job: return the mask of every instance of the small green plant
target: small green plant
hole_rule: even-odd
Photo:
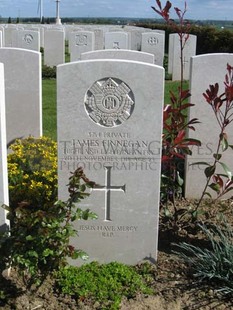
[[[136,296],[137,293],[153,294],[153,290],[146,284],[145,277],[151,272],[151,268],[144,268],[141,275],[138,270],[134,267],[115,262],[101,265],[95,261],[91,263],[78,267],[69,266],[62,268],[56,273],[57,283],[62,293],[70,295],[83,302],[100,303],[98,309],[115,310],[119,309],[122,297],[132,298]]]
[[[10,205],[12,209],[18,208],[19,204],[25,201],[30,207],[40,209],[45,209],[49,206],[53,205],[57,199],[57,143],[46,137],[37,138],[29,137],[29,138],[16,140],[10,147],[11,152],[8,156],[8,167],[9,189]]]
[[[25,201],[19,204],[17,208],[9,206],[5,208],[8,210],[8,217],[11,222],[10,233],[5,233],[0,239],[0,253],[1,265],[5,269],[11,267],[17,267],[19,271],[23,276],[26,285],[30,288],[33,283],[38,284],[51,272],[66,264],[67,256],[74,259],[81,258],[85,259],[88,255],[80,250],[75,249],[70,243],[69,238],[78,234],[73,226],[73,222],[80,219],[96,218],[96,215],[88,210],[82,210],[76,204],[89,195],[87,188],[94,186],[94,182],[91,182],[85,175],[82,168],[78,168],[70,177],[68,187],[69,197],[67,201],[59,201],[54,204],[43,206],[34,206]]]
[[[2,301],[3,302],[6,298],[6,294],[5,294],[4,290],[0,290],[0,306]]]
[[[214,225],[208,229],[205,225],[199,225],[199,226],[206,236],[211,245],[211,249],[204,248],[204,249],[187,243],[175,244],[175,247],[179,249],[173,252],[177,253],[190,267],[193,275],[200,281],[207,281],[215,286],[217,291],[223,294],[233,294],[233,232],[231,227],[225,221],[222,227]]]

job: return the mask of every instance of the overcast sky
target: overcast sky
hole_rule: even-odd
[[[126,17],[149,18],[159,17],[152,11],[151,6],[155,4],[155,0],[61,0],[60,5],[60,17]],[[205,19],[228,20],[233,20],[233,0],[187,0],[188,10],[186,16],[187,19]],[[38,0],[0,0],[0,15],[4,17],[35,17],[39,16],[38,9]],[[55,16],[55,0],[41,0],[43,3],[43,12],[45,17],[51,17]],[[174,6],[183,9],[184,5],[184,0],[170,0]],[[172,13],[171,17],[175,18],[174,10],[172,9]],[[161,0],[163,5],[167,2],[162,0]]]

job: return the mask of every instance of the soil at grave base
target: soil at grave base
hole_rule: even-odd
[[[205,310],[216,309],[218,310],[233,309],[233,299],[225,299],[216,293],[214,287],[209,283],[198,283],[189,273],[188,267],[176,255],[171,252],[171,243],[182,241],[205,247],[207,242],[204,236],[195,224],[190,224],[190,221],[184,217],[181,224],[177,227],[177,231],[174,231],[174,227],[171,227],[169,222],[165,220],[161,216],[160,227],[159,246],[158,259],[155,270],[155,276],[154,285],[155,295],[151,296],[138,295],[135,299],[127,300],[123,300],[121,306],[120,310],[179,310],[184,309],[188,310],[201,309]],[[100,304],[91,304],[90,300],[83,303],[78,302],[70,297],[59,295],[54,288],[54,280],[48,277],[36,293],[24,290],[21,281],[16,272],[12,271],[10,279],[0,278],[0,289],[5,286],[9,286],[9,294],[12,290],[11,296],[4,305],[0,305],[0,309],[33,310],[39,309],[40,310],[73,310],[77,309],[84,310],[102,309]],[[224,214],[227,218],[229,223],[233,225],[233,205],[232,201],[228,201],[224,204],[213,206],[213,205],[203,208],[202,220],[211,224],[216,224],[221,220],[219,214]],[[188,201],[180,202],[179,208],[187,207]],[[17,295],[15,289],[16,285],[18,288]]]

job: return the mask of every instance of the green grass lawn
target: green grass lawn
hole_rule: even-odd
[[[54,79],[45,79],[42,81],[43,93],[43,135],[51,138],[55,140],[57,140],[57,134],[56,127],[57,121],[56,116],[57,118],[56,111],[56,80]],[[165,84],[165,99],[164,101],[166,105],[170,102],[169,95],[169,91],[171,90],[175,92],[176,91],[179,84],[179,82],[166,81]],[[185,83],[185,88],[188,88],[188,82]]]
[[[57,125],[56,101],[56,80],[54,79],[45,79],[47,80],[42,80],[42,84],[43,112],[43,135],[52,138],[53,140],[57,140],[57,133],[56,129]]]

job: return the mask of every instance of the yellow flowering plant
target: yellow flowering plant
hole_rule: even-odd
[[[0,238],[0,267],[1,271],[11,266],[17,267],[25,282],[29,289],[33,283],[39,285],[48,274],[67,264],[67,257],[74,259],[80,258],[84,259],[88,256],[86,253],[73,247],[70,243],[70,237],[77,235],[73,222],[80,219],[86,220],[90,218],[95,219],[97,215],[88,210],[83,210],[78,207],[78,203],[89,195],[88,188],[93,187],[95,183],[89,180],[84,173],[83,168],[77,168],[71,175],[68,181],[68,189],[69,197],[67,201],[57,201],[57,153],[56,143],[45,137],[37,139],[31,137],[26,139],[16,141],[11,147],[12,153],[8,156],[9,168],[10,198],[10,205],[5,207],[8,211],[8,218],[10,221],[10,231],[3,234]]]
[[[16,140],[10,147],[11,152],[8,157],[9,194],[11,207],[17,208],[19,203],[26,201],[32,208],[44,209],[52,205],[57,199],[57,143],[49,138],[45,137],[38,138],[28,137],[30,138]]]

